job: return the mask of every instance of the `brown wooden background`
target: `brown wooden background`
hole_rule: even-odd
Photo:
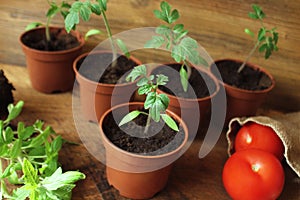
[[[274,76],[277,82],[276,88],[270,96],[265,106],[270,108],[287,112],[292,111],[300,110],[300,69],[299,65],[300,57],[299,53],[300,49],[300,18],[299,14],[300,6],[300,1],[276,0],[197,0],[180,1],[169,0],[169,3],[179,10],[182,16],[180,21],[185,24],[186,28],[190,31],[190,36],[194,37],[209,53],[213,59],[233,57],[234,58],[243,59],[249,51],[253,43],[252,39],[243,32],[245,27],[256,29],[258,24],[248,19],[247,14],[252,3],[259,3],[263,8],[267,15],[266,22],[268,27],[276,26],[279,32],[279,46],[280,50],[273,55],[269,60],[265,61],[262,55],[256,53],[250,61],[259,64],[271,72]],[[35,21],[45,21],[45,13],[48,7],[46,0],[12,0],[8,1],[0,0],[0,63],[12,64],[25,66],[25,59],[18,42],[18,38],[28,23]],[[156,0],[110,0],[108,4],[108,17],[114,34],[134,28],[157,26],[160,22],[153,17],[152,10],[158,8],[160,1]],[[91,21],[82,23],[77,29],[83,32],[91,28],[99,28],[104,29],[101,19],[94,16]],[[105,38],[105,35],[100,35],[89,40],[84,51],[90,50]],[[60,17],[56,17],[53,21],[52,25],[62,25],[63,21]]]

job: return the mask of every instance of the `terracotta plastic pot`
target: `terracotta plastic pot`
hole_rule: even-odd
[[[199,67],[195,67],[199,72],[204,73],[211,79],[215,86],[215,90],[208,96],[201,98],[188,98],[178,97],[162,91],[163,90],[157,89],[161,93],[165,93],[169,97],[170,101],[168,109],[173,112],[180,116],[186,123],[189,129],[189,133],[197,133],[199,129],[205,129],[206,125],[210,118],[211,104],[211,99],[215,97],[219,90],[219,84],[217,79],[213,76],[211,72]],[[173,64],[165,64],[166,67]],[[193,139],[194,135],[191,135],[191,139]],[[164,67],[163,65],[158,67]],[[199,120],[197,122],[194,120]],[[176,80],[179,81],[181,80]]]
[[[80,53],[84,44],[84,39],[80,33],[76,31],[71,31],[71,34],[75,36],[78,40],[80,44],[79,46],[66,50],[56,51],[43,51],[34,49],[29,47],[25,45],[23,41],[25,37],[35,37],[40,34],[45,35],[45,27],[40,27],[23,33],[20,37],[19,40],[26,58],[26,63],[29,75],[31,81],[32,87],[38,91],[45,93],[52,93],[70,91],[73,87],[75,77],[74,73],[72,69],[72,65],[74,60]],[[60,30],[60,34],[67,34],[65,30],[61,28],[57,27],[50,27],[50,32],[54,32]]]
[[[268,76],[271,82],[271,86],[263,90],[259,90],[253,91],[242,89],[227,84],[220,80],[220,84],[223,84],[225,88],[226,92],[227,100],[227,105],[226,122],[228,123],[230,119],[234,117],[238,117],[251,116],[255,115],[258,109],[265,100],[268,94],[273,89],[275,85],[275,81],[273,77],[269,72],[262,68],[257,65],[251,63],[247,63],[247,66],[259,70]],[[217,64],[225,61],[236,62],[242,64],[242,61],[233,59],[221,59],[223,60],[219,60],[215,61],[216,66]]]
[[[100,132],[106,152],[106,171],[109,184],[115,187],[120,193],[123,196],[134,199],[148,199],[152,197],[166,186],[174,161],[178,159],[184,152],[184,148],[188,139],[188,129],[184,122],[175,114],[167,110],[167,113],[171,115],[174,119],[180,123],[185,133],[185,137],[181,145],[171,152],[154,156],[150,156],[131,153],[123,150],[115,146],[107,137],[104,132],[102,127],[106,125],[103,122],[105,118],[110,112],[114,112],[121,116],[126,115],[126,109],[130,111],[143,108],[143,103],[139,102],[134,102],[115,106],[107,111],[101,118],[99,124]]]
[[[86,119],[94,122],[98,122],[103,113],[113,106],[116,105],[130,101],[131,94],[134,94],[136,87],[135,83],[110,84],[100,83],[90,80],[81,74],[79,69],[80,69],[79,63],[89,55],[94,54],[92,55],[103,54],[111,54],[111,52],[103,51],[95,51],[91,53],[85,53],[76,58],[73,64],[73,69],[76,75],[76,80],[78,81],[79,85],[81,110],[83,114]],[[138,65],[142,64],[139,60],[133,57],[129,58],[134,61]],[[84,65],[88,68],[89,66]]]

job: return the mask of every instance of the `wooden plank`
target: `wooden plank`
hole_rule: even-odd
[[[105,173],[105,166],[88,152],[80,139],[74,122],[72,108],[72,92],[48,95],[40,93],[32,89],[28,76],[26,68],[10,65],[0,64],[0,69],[3,69],[8,79],[12,82],[16,89],[14,92],[15,101],[24,100],[25,104],[23,111],[18,119],[29,125],[39,119],[43,120],[47,125],[51,125],[56,132],[68,140],[78,143],[78,145],[65,144],[58,158],[62,164],[64,170],[79,170],[85,173],[87,177],[85,180],[79,182],[74,191],[72,200],[88,200],[101,199],[108,200],[112,199],[125,200],[125,198],[119,196],[118,192],[113,188],[108,185]],[[213,150],[203,159],[198,159],[198,154],[202,141],[203,136],[199,132],[198,135],[190,147],[180,159],[176,161],[167,186],[164,190],[155,196],[153,200],[181,199],[190,200],[218,200],[220,199],[225,200],[230,199],[226,193],[222,183],[222,170],[225,162],[228,157],[226,151],[227,145],[224,133],[222,134]],[[296,175],[284,162],[286,180],[283,192],[278,200],[285,199],[294,200],[299,199],[299,190],[300,184]],[[283,114],[277,111],[261,110],[261,114],[273,116]],[[76,97],[76,92],[73,97]]]
[[[245,27],[253,29],[257,28],[258,24],[248,19],[247,14],[251,9],[249,6],[257,1],[249,0],[238,1],[234,0],[216,0],[212,1],[208,0],[196,1],[197,0],[183,1],[168,0],[172,5],[180,11],[181,16],[180,22],[185,24],[186,28],[190,31],[190,35],[196,39],[209,53],[214,60],[229,57],[233,58],[244,59],[251,48],[253,43],[252,39],[242,32]],[[255,53],[250,61],[259,64],[271,72],[274,76],[277,82],[276,86],[265,106],[274,109],[279,109],[284,112],[300,110],[300,95],[299,91],[300,83],[299,57],[300,45],[300,18],[298,13],[300,8],[300,1],[270,0],[262,0],[258,2],[263,8],[267,15],[266,22],[266,27],[271,27],[276,26],[279,32],[279,51],[274,54],[269,60],[264,60],[262,55]],[[45,14],[47,7],[46,1],[42,0],[30,0],[26,1],[12,0],[10,1],[0,1],[0,62],[25,66],[25,58],[18,43],[18,37],[24,29],[27,24],[34,21],[45,21]],[[110,0],[108,5],[109,9],[107,14],[114,34],[134,28],[157,26],[160,22],[153,17],[152,9],[158,9],[160,1],[156,0],[130,0],[126,1]],[[105,30],[100,17],[93,16],[91,21],[82,23],[78,28],[81,32],[85,33],[89,28],[99,28]],[[86,45],[84,51],[89,51],[99,43],[106,38],[105,34],[91,38]],[[137,52],[137,54],[143,62],[149,62],[148,55]],[[56,17],[52,20],[54,25],[63,25],[61,17]]]

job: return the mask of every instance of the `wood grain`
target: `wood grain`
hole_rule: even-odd
[[[214,60],[224,58],[231,58],[244,59],[251,48],[253,43],[252,39],[246,35],[243,31],[245,27],[252,29],[258,28],[259,24],[248,19],[247,14],[251,9],[250,5],[257,2],[253,0],[201,0],[179,1],[169,0],[169,3],[179,10],[181,14],[180,22],[185,24],[191,35],[204,47]],[[265,68],[272,73],[276,80],[276,86],[264,106],[268,108],[281,110],[285,112],[300,110],[300,94],[299,90],[300,84],[299,56],[300,46],[300,19],[299,15],[300,5],[300,1],[272,0],[261,0],[259,3],[263,8],[267,15],[266,22],[266,27],[271,27],[276,26],[279,33],[279,51],[274,54],[269,60],[264,60],[263,56],[255,53],[250,61],[258,64]],[[36,21],[45,22],[45,13],[48,7],[46,1],[42,0],[30,0],[24,1],[13,0],[9,1],[0,1],[0,62],[3,63],[25,66],[25,59],[18,42],[18,38],[28,23]],[[153,17],[152,9],[158,9],[160,1],[156,0],[130,0],[124,1],[114,0],[110,0],[108,5],[109,9],[107,14],[114,34],[135,28],[157,26],[160,22]],[[84,33],[91,28],[99,28],[105,31],[102,20],[94,15],[89,22],[84,22],[77,28]],[[91,38],[87,43],[84,51],[90,51],[99,43],[106,38],[105,34]],[[136,52],[140,59],[146,63],[151,61],[146,54],[142,52]],[[54,17],[52,25],[63,25],[63,21],[61,17]],[[162,60],[170,58],[158,55]]]
[[[31,87],[26,68],[10,65],[0,64],[0,68],[4,70],[6,77],[12,82],[16,89],[14,92],[15,101],[24,100],[25,102],[24,108],[18,120],[23,121],[28,125],[39,119],[43,120],[46,125],[51,125],[56,132],[68,140],[78,143],[78,145],[65,144],[60,154],[59,159],[62,164],[64,170],[79,170],[86,174],[86,179],[78,183],[73,193],[73,200],[125,200],[125,198],[119,196],[118,192],[107,183],[104,164],[90,154],[85,147],[79,136],[73,116],[72,103],[72,92],[48,95],[37,92]],[[227,146],[224,132],[221,136],[212,151],[203,159],[198,159],[198,154],[202,141],[203,137],[200,132],[190,147],[180,159],[176,161],[167,186],[164,190],[155,196],[152,200],[166,200],[170,199],[179,200],[223,200],[230,199],[223,188],[222,179],[222,169],[227,158],[226,150]],[[299,199],[299,191],[300,183],[294,172],[283,162],[285,170],[286,180],[283,192],[278,200],[295,200]],[[283,114],[273,110],[260,110],[261,114],[272,116]],[[78,93],[74,93],[75,100]]]

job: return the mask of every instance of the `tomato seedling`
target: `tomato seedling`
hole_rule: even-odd
[[[266,126],[262,125],[252,122],[249,122],[242,126],[242,127],[238,132],[236,136],[234,144],[236,152],[237,151],[238,151],[251,148],[258,149],[269,152],[275,155],[280,161],[283,159],[284,147],[283,143],[279,137],[271,127]]]
[[[229,158],[225,164],[222,175],[224,186],[226,190],[231,197],[236,200],[276,200],[281,193],[283,189],[285,177],[283,168],[279,160],[272,154],[261,150],[251,149],[240,151],[235,153]]]

